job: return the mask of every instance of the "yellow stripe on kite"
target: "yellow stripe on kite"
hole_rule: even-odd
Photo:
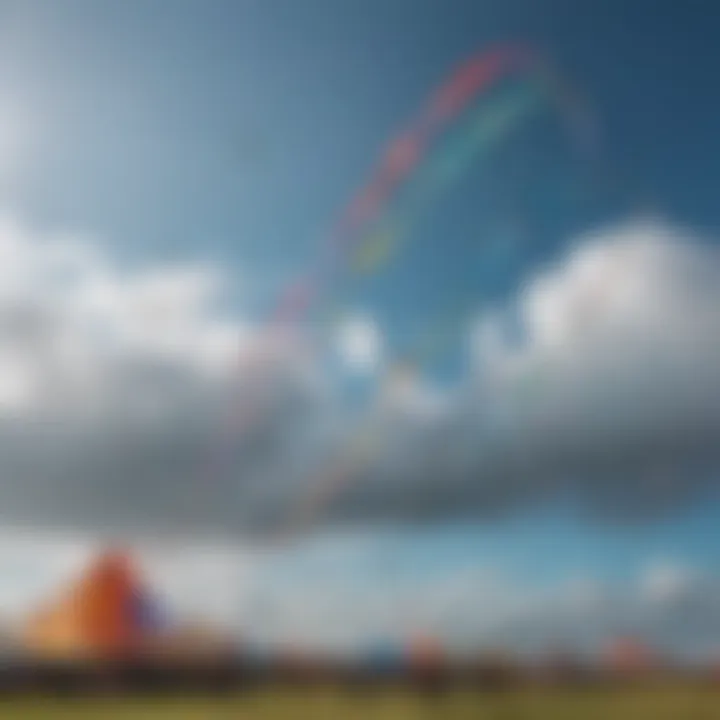
[[[353,270],[358,273],[363,274],[369,273],[374,271],[389,260],[393,253],[398,235],[394,228],[384,227],[372,235],[358,250],[353,263]]]

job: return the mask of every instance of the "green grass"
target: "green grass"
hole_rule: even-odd
[[[352,695],[337,691],[264,692],[231,699],[194,698],[39,700],[41,699],[0,700],[0,720],[48,720],[97,718],[104,720],[231,720],[416,720],[439,718],[446,720],[622,720],[720,720],[720,690],[676,688],[660,688],[648,690],[530,690],[503,694],[458,692],[437,698],[426,698],[402,691],[369,692],[362,695]]]

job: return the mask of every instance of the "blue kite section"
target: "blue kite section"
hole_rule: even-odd
[[[151,633],[160,631],[168,627],[169,623],[169,618],[167,613],[162,606],[158,599],[147,592],[141,592],[133,595],[130,610],[132,622],[139,631]]]

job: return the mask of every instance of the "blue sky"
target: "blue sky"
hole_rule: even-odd
[[[573,446],[569,458],[582,446],[580,463],[547,473],[592,475],[602,465],[601,480],[561,487],[536,499],[532,482],[510,492],[505,459],[548,429],[521,423],[491,447],[482,468],[499,466],[496,493],[515,510],[495,517],[480,480],[456,479],[443,488],[407,484],[392,457],[338,512],[336,519],[366,513],[350,546],[367,545],[366,567],[342,560],[360,583],[382,587],[379,558],[442,584],[447,573],[492,566],[519,587],[559,588],[576,578],[627,586],[655,562],[720,575],[720,546],[711,540],[720,506],[706,490],[718,477],[709,426],[716,333],[712,296],[685,292],[716,247],[720,103],[715,92],[720,14],[707,4],[604,2],[586,6],[558,0],[498,2],[404,0],[142,1],[0,1],[0,195],[13,262],[36,273],[47,241],[86,243],[77,253],[86,286],[52,305],[99,317],[127,344],[82,356],[108,390],[107,436],[89,435],[90,459],[69,448],[85,430],[59,438],[49,430],[53,492],[44,491],[47,473],[18,459],[8,474],[28,478],[32,489],[15,502],[18,515],[38,527],[103,525],[107,507],[122,529],[152,526],[154,515],[184,517],[188,496],[211,494],[209,519],[254,516],[261,502],[294,504],[305,466],[318,472],[317,446],[342,425],[303,383],[292,401],[277,398],[279,417],[268,420],[266,443],[287,461],[281,468],[243,465],[250,450],[239,441],[205,490],[196,488],[199,470],[177,490],[169,484],[213,446],[229,411],[224,384],[209,385],[201,371],[226,373],[234,337],[255,324],[289,280],[313,265],[325,231],[367,177],[381,149],[415,114],[428,94],[462,59],[490,44],[517,39],[545,49],[587,99],[601,130],[600,158],[607,187],[591,186],[588,167],[551,146],[549,133],[533,123],[499,151],[492,171],[478,166],[413,233],[416,248],[391,271],[353,299],[383,327],[387,346],[465,284],[477,296],[476,313],[521,301],[528,289],[526,318],[543,339],[584,275],[569,259],[592,244],[590,230],[601,233],[596,261],[610,273],[629,267],[631,289],[646,285],[658,317],[627,307],[614,320],[637,319],[636,338],[662,324],[667,334],[636,351],[651,362],[623,377],[639,395],[630,424],[638,443]],[[558,437],[591,416],[605,418],[615,395],[606,392],[602,372],[626,372],[613,365],[618,334],[600,346],[572,356],[573,399],[539,407]],[[157,445],[132,435],[115,409],[162,376]],[[645,511],[650,502],[636,468],[656,453],[674,476],[671,501],[660,519]],[[160,301],[171,303],[179,328],[164,344],[136,319]],[[613,511],[631,504],[626,485],[636,491],[642,518],[617,523],[596,498],[614,492]],[[525,244],[510,247],[508,263],[495,261],[490,240],[521,227]],[[27,431],[23,407],[8,400],[7,431],[12,440]],[[555,362],[528,332],[531,348],[523,363]],[[321,529],[320,548],[345,547],[333,530]],[[707,313],[696,336],[683,334],[700,307]],[[565,449],[563,442],[544,453],[538,440],[537,467]],[[656,406],[678,425],[659,429],[652,415]],[[137,503],[148,477],[158,479],[152,499]],[[623,244],[638,248],[638,261],[611,254]],[[685,264],[684,245],[693,246],[687,277],[671,273]],[[463,416],[471,453],[480,431]],[[672,234],[670,249],[653,250],[666,231]],[[501,347],[499,364],[508,369],[514,356]],[[559,264],[542,286],[548,256]],[[689,348],[678,371],[674,345]],[[94,498],[76,516],[77,494]],[[412,421],[406,429],[411,447],[420,431]],[[288,559],[302,572],[302,558],[290,549]],[[648,226],[631,224],[650,212],[655,219]],[[569,366],[558,364],[553,377],[560,383]],[[216,269],[225,278],[220,292],[212,283]],[[88,404],[86,388],[82,412],[106,412]],[[634,466],[615,463],[611,457],[633,457]],[[305,435],[291,423],[297,407]],[[677,436],[683,452],[666,450]],[[609,363],[590,373],[601,355]],[[24,288],[12,308],[30,297]],[[262,478],[283,476],[277,487]],[[64,413],[72,401],[58,395]],[[677,394],[663,401],[668,384]],[[172,275],[180,264],[190,274]]]
[[[86,226],[137,253],[165,258],[202,249],[244,269],[251,258],[272,275],[284,255],[287,265],[305,262],[320,234],[363,179],[383,143],[412,116],[425,96],[457,62],[487,43],[519,37],[547,48],[600,109],[607,147],[619,175],[674,216],[706,225],[715,221],[713,152],[718,109],[712,98],[714,20],[698,7],[682,11],[661,2],[649,14],[640,6],[606,3],[589,13],[566,3],[508,3],[501,8],[458,2],[331,3],[314,0],[300,9],[292,3],[216,2],[209,8],[198,2],[178,2],[170,13],[154,3],[101,4],[73,1],[58,5],[5,3],[10,35],[14,20],[21,30],[6,44],[4,73],[52,124],[41,165],[16,192],[47,222]]]

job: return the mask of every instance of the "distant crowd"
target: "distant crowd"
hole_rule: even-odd
[[[106,693],[209,692],[236,692],[284,686],[305,687],[333,685],[351,690],[367,691],[384,686],[405,685],[423,693],[436,694],[457,686],[492,691],[510,690],[529,685],[593,686],[622,683],[663,683],[673,680],[720,684],[720,676],[709,667],[698,668],[662,667],[638,669],[614,669],[585,663],[568,658],[523,666],[495,659],[484,659],[471,662],[408,664],[393,666],[348,661],[294,660],[253,661],[247,657],[238,655],[233,657],[185,658],[180,663],[147,658],[126,660],[43,662],[7,662],[0,667],[0,694],[24,693],[58,695]]]

